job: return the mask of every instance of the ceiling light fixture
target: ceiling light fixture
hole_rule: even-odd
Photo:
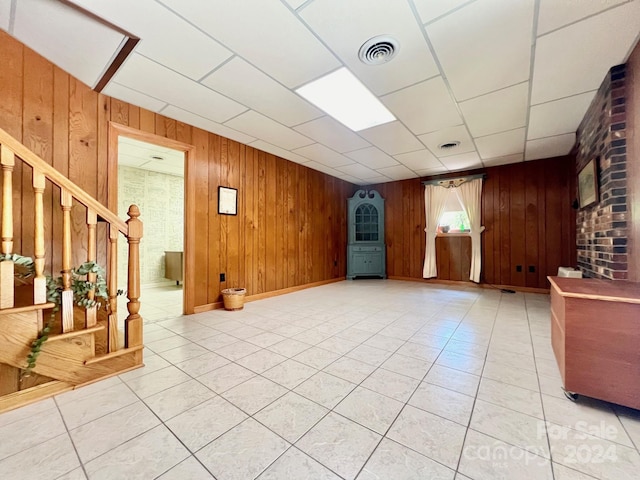
[[[358,56],[362,62],[368,65],[379,65],[388,62],[397,54],[398,48],[398,42],[393,38],[387,35],[373,37],[367,41],[359,48]]]
[[[352,130],[359,131],[396,120],[393,114],[346,68],[344,67],[296,89],[297,93]]]

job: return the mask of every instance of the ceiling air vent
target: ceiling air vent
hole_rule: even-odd
[[[443,143],[439,145],[438,144],[438,148],[442,150],[450,150],[455,148],[459,146],[461,142],[457,141],[452,141],[450,142]]]
[[[366,41],[360,48],[358,54],[359,57],[362,62],[368,65],[377,65],[385,63],[391,60],[396,55],[399,46],[397,41],[393,38],[389,36],[377,36]]]

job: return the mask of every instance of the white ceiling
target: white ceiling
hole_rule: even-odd
[[[120,136],[118,142],[118,165],[125,166],[177,176],[184,177],[184,152],[151,144],[122,136]]]
[[[626,60],[640,33],[640,0],[164,0],[70,0],[77,5],[142,39],[103,92],[110,95],[357,184],[377,183],[568,154],[575,141],[575,131],[608,69]],[[111,62],[122,36],[55,0],[0,0],[0,26],[92,87]],[[347,67],[397,116],[397,121],[354,133],[298,96],[294,89],[343,66]],[[383,34],[393,36],[399,44],[398,56],[379,66],[363,65],[357,55],[360,46],[371,37]],[[440,150],[438,144],[459,140],[457,149]]]

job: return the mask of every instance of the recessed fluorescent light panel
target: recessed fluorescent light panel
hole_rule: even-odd
[[[297,89],[297,93],[352,130],[358,131],[396,120],[392,113],[347,69],[343,67],[323,77]]]

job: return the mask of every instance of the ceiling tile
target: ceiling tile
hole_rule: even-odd
[[[537,104],[588,91],[597,90],[610,67],[624,62],[627,55],[637,38],[640,21],[640,0],[622,5],[539,38],[537,42],[533,76],[532,103]]]
[[[348,175],[344,173],[338,172],[338,174],[337,178],[338,178],[344,181],[357,185],[365,185],[370,183],[369,180],[365,180]]]
[[[504,0],[479,0],[427,26],[427,32],[442,67],[457,100],[461,101],[527,80],[529,76],[532,32],[534,9],[534,0],[522,0],[505,2]]]
[[[480,168],[483,166],[478,153],[474,152],[465,153],[441,158],[440,160],[445,167],[450,171],[462,170],[466,169],[475,168]]]
[[[341,178],[339,177],[345,174],[335,169],[318,162],[311,161],[303,165],[314,170],[336,177]]]
[[[11,9],[12,2],[9,0],[2,0],[0,3],[0,29],[8,32],[10,23]]]
[[[414,4],[422,22],[424,23],[428,23],[435,19],[452,11],[466,3],[469,3],[469,0],[414,0]]]
[[[398,166],[388,167],[378,169],[379,173],[393,180],[403,180],[413,178],[418,178],[417,174],[403,165],[396,165]]]
[[[341,153],[351,151],[368,147],[370,144],[352,131],[337,121],[330,117],[325,116],[295,127],[295,130]]]
[[[538,36],[597,13],[628,1],[629,0],[580,0],[579,8],[577,8],[576,0],[540,0],[538,24]]]
[[[427,134],[418,136],[419,140],[433,153],[438,157],[443,157],[473,151],[475,150],[475,146],[465,126],[462,125],[454,127],[448,128]],[[439,145],[457,140],[461,144],[451,149],[440,149]]]
[[[367,182],[362,184],[363,185],[374,185],[376,184],[389,182],[391,180],[390,178],[385,176],[380,175],[378,176],[373,178],[367,179]]]
[[[347,174],[352,176],[363,180],[367,180],[379,177],[381,175],[376,171],[371,169],[363,165],[357,163],[350,165],[338,167],[337,166],[337,170],[341,171]]]
[[[438,70],[418,23],[407,2],[400,2],[361,0],[325,0],[311,3],[300,10],[300,15],[313,31],[321,37],[359,79],[377,95],[381,95],[427,79],[438,74]],[[363,43],[373,37],[384,34],[394,37],[400,45],[396,56],[389,62],[378,65],[366,65],[359,60],[358,52]]]
[[[293,9],[297,9],[298,8],[308,0],[285,0]]]
[[[333,168],[346,165],[353,164],[353,160],[342,155],[320,144],[316,143],[295,150],[294,152],[317,162]]]
[[[236,117],[225,123],[226,126],[263,140],[288,150],[311,144],[312,140],[292,130],[257,112],[250,110]]]
[[[525,160],[534,160],[553,157],[556,156],[563,156],[568,154],[574,146],[576,137],[574,132],[568,134],[532,140],[526,142]]]
[[[240,2],[224,0],[159,0],[163,3],[209,34],[223,45],[241,56],[258,68],[290,88],[299,86],[323,75],[340,66],[339,62],[329,50],[307,29],[285,5],[278,1],[244,0]]]
[[[525,131],[524,127],[519,129],[513,130],[475,139],[479,154],[483,159],[488,158],[499,157],[524,152]]]
[[[509,155],[501,157],[497,157],[481,161],[485,167],[487,167],[503,165],[522,162],[524,159],[524,155],[522,152],[517,154]]]
[[[370,147],[364,149],[346,153],[345,155],[362,164],[374,169],[398,165],[398,162],[392,157],[375,147]]]
[[[393,155],[419,150],[424,148],[423,144],[403,125],[400,122],[396,121],[375,127],[360,131],[360,135],[379,148],[388,154]]]
[[[461,124],[462,120],[444,82],[440,76],[412,86],[382,97],[383,102],[414,134],[422,134],[435,131],[439,129]]]
[[[394,158],[407,167],[412,170],[422,170],[430,168],[436,168],[442,166],[442,164],[430,151],[425,149],[426,150],[417,151],[403,154],[395,155]]]
[[[216,41],[154,0],[111,0],[104,2],[97,2],[93,0],[73,0],[79,5],[137,36],[142,40],[136,47],[136,52],[144,55],[190,78],[197,80],[230,57],[232,53]]]
[[[291,161],[295,163],[302,164],[308,163],[310,160],[307,158],[268,143],[261,140],[257,140],[249,144],[250,146],[268,153],[270,153],[284,159]]]
[[[594,91],[538,105],[531,107],[527,139],[529,140],[543,137],[547,137],[576,131],[594,97],[596,92]]]
[[[61,2],[54,0],[22,0],[15,3],[15,14],[12,34],[23,43],[91,87],[95,86],[102,74],[117,52],[125,36],[91,17]]]
[[[134,52],[114,76],[113,81],[133,89],[144,92],[153,97],[162,99],[180,108],[217,122],[222,122],[246,110],[244,106],[161,65]]]
[[[223,136],[241,143],[248,144],[255,140],[255,138],[251,136],[205,118],[172,105],[170,105],[163,109],[161,113],[166,116],[213,133]]]
[[[529,82],[525,82],[460,103],[461,110],[472,136],[477,137],[496,133],[526,125],[529,90]]]
[[[112,81],[103,89],[102,93],[112,97],[132,104],[154,112],[157,112],[167,105],[165,102],[136,91]]]
[[[449,171],[446,167],[442,166],[438,168],[433,168],[421,170],[416,170],[415,172],[421,177],[436,175],[443,173],[447,173]]]
[[[239,57],[235,57],[200,82],[205,85],[285,125],[290,126],[296,125],[321,116],[325,114],[291,91]],[[237,79],[242,79],[241,83]]]

